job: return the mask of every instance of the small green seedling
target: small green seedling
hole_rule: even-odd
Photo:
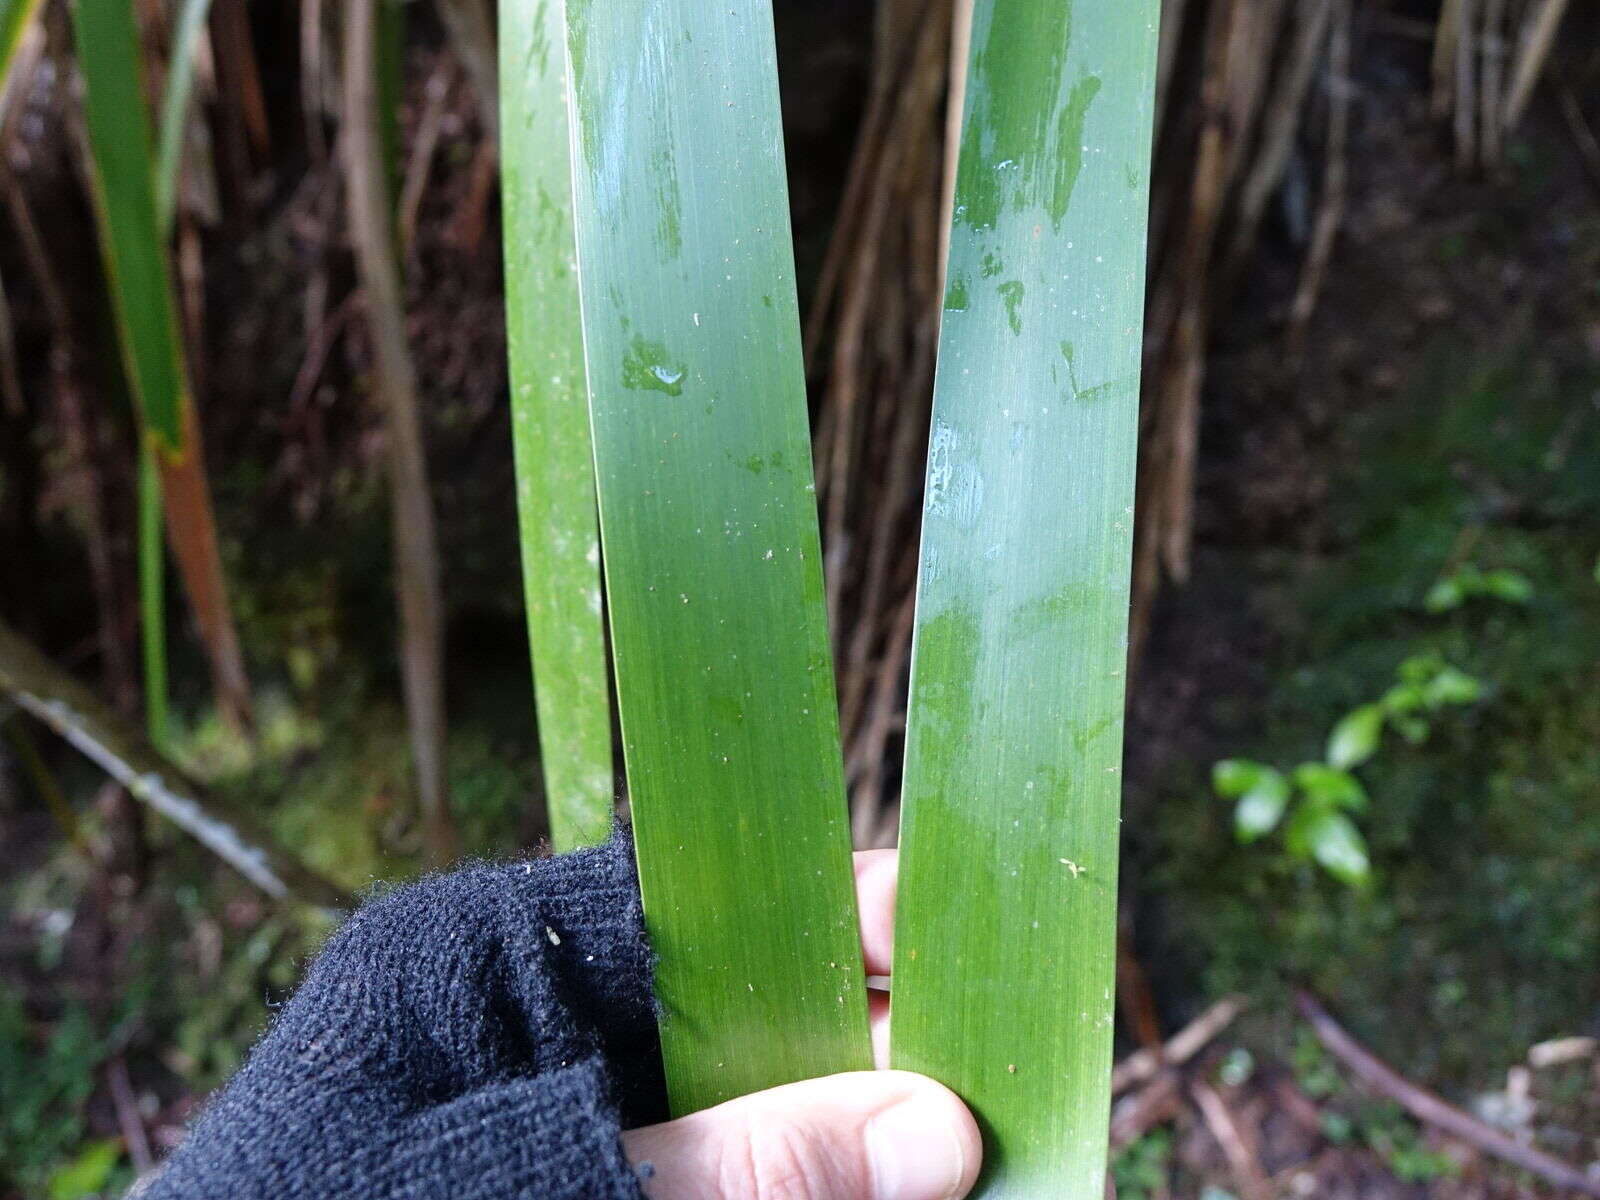
[[[1428,592],[1424,600],[1424,609],[1435,614],[1451,611],[1476,598],[1491,598],[1517,604],[1526,604],[1533,596],[1533,587],[1525,576],[1513,570],[1503,569],[1484,571],[1469,562],[1439,579]]]
[[[1435,653],[1412,655],[1397,667],[1395,683],[1374,701],[1352,708],[1329,732],[1323,762],[1303,762],[1288,774],[1263,763],[1241,758],[1222,760],[1213,765],[1212,784],[1219,797],[1235,801],[1234,822],[1237,840],[1248,845],[1284,825],[1285,848],[1297,859],[1314,862],[1347,885],[1364,886],[1371,876],[1366,841],[1351,816],[1365,812],[1371,804],[1367,792],[1353,772],[1378,754],[1385,731],[1394,731],[1412,745],[1421,745],[1431,735],[1433,716],[1445,709],[1473,704],[1483,696],[1485,684]],[[1423,607],[1435,614],[1451,611],[1482,597],[1525,606],[1533,597],[1533,586],[1525,576],[1508,568],[1485,571],[1469,562],[1441,577],[1428,591]]]
[[[1370,760],[1380,749],[1384,732],[1391,728],[1413,745],[1425,741],[1431,731],[1430,717],[1444,708],[1470,704],[1481,698],[1483,683],[1435,655],[1418,655],[1404,661],[1396,671],[1396,682],[1376,701],[1359,706],[1344,716],[1330,731],[1324,761],[1300,763],[1290,774],[1251,759],[1224,759],[1213,766],[1213,787],[1219,796],[1235,801],[1235,833],[1242,844],[1257,841],[1284,823],[1285,846],[1293,857],[1316,863],[1337,879],[1354,887],[1366,884],[1371,872],[1365,839],[1350,816],[1367,811],[1371,800],[1353,770]]]

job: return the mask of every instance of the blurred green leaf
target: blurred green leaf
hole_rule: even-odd
[[[1238,798],[1234,819],[1236,836],[1241,843],[1252,842],[1274,829],[1281,819],[1291,793],[1289,783],[1282,773],[1267,765],[1249,760],[1232,759],[1217,762],[1213,768],[1213,786],[1219,796],[1229,799]]]
[[[1426,741],[1431,732],[1431,725],[1424,719],[1416,715],[1405,714],[1392,718],[1392,725],[1410,745],[1419,745]]]
[[[1304,763],[1294,771],[1294,783],[1305,795],[1308,801],[1320,806],[1363,811],[1368,807],[1369,799],[1359,780],[1346,771],[1320,763]]]
[[[1454,577],[1447,577],[1439,580],[1430,588],[1424,600],[1424,607],[1428,612],[1438,614],[1458,608],[1465,601],[1465,593],[1459,581]]]
[[[1377,750],[1381,740],[1385,713],[1382,704],[1367,704],[1355,709],[1338,722],[1330,734],[1326,755],[1328,764],[1343,771],[1352,768],[1370,759]]]
[[[1337,879],[1352,886],[1360,886],[1369,879],[1370,866],[1364,839],[1354,824],[1334,802],[1308,801],[1297,808],[1288,827],[1286,838],[1290,851],[1298,857],[1312,859]]]
[[[1426,694],[1422,685],[1415,683],[1401,683],[1393,686],[1387,691],[1379,702],[1388,714],[1395,716],[1414,712],[1426,706]]]
[[[1273,830],[1281,819],[1290,794],[1287,782],[1274,771],[1275,779],[1245,794],[1239,801],[1235,810],[1235,833],[1241,843],[1253,842]]]
[[[1425,693],[1429,707],[1469,704],[1480,698],[1483,689],[1480,681],[1455,667],[1446,665],[1426,684]]]
[[[1280,774],[1267,765],[1247,759],[1227,759],[1215,763],[1212,770],[1213,787],[1219,796],[1226,799],[1240,798],[1258,786],[1265,776]]]
[[[1512,603],[1525,604],[1532,598],[1534,589],[1530,581],[1520,573],[1506,568],[1489,572],[1483,576],[1482,582],[1484,594]]]
[[[1443,660],[1435,653],[1413,655],[1400,664],[1396,672],[1398,678],[1404,683],[1420,686],[1426,685],[1444,666]]]
[[[77,1200],[98,1195],[106,1186],[122,1155],[121,1139],[106,1139],[87,1143],[74,1158],[59,1168],[51,1175],[48,1186],[49,1200]]]

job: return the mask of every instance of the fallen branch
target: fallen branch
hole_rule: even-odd
[[[1398,1103],[1420,1121],[1433,1126],[1481,1150],[1536,1175],[1555,1186],[1593,1197],[1600,1197],[1600,1180],[1535,1148],[1523,1144],[1404,1078],[1357,1042],[1309,993],[1297,993],[1298,1007],[1325,1048],[1351,1070],[1366,1086]]]
[[[1183,1108],[1179,1076],[1175,1070],[1168,1070],[1148,1086],[1124,1098],[1114,1106],[1109,1126],[1109,1146],[1113,1154],[1135,1141],[1151,1129],[1177,1115]]]
[[[1184,1064],[1219,1035],[1246,1007],[1246,999],[1231,995],[1216,1002],[1176,1035],[1166,1041],[1164,1050],[1158,1054],[1150,1050],[1137,1050],[1115,1066],[1112,1076],[1112,1093],[1118,1094],[1155,1077],[1162,1069]]]
[[[1258,1154],[1220,1093],[1204,1081],[1196,1080],[1190,1084],[1190,1095],[1200,1112],[1208,1129],[1222,1150],[1241,1195],[1247,1200],[1264,1200],[1271,1195],[1271,1186],[1261,1165]]]
[[[302,864],[260,832],[210,799],[80,682],[54,664],[26,639],[0,620],[0,689],[94,762],[137,799],[162,814],[221,857],[256,886],[275,899],[299,899],[328,909],[348,909],[351,901],[341,889]]]

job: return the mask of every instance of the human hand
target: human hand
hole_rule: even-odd
[[[634,1165],[650,1164],[652,1171],[642,1187],[650,1200],[954,1200],[969,1194],[978,1173],[982,1149],[976,1122],[956,1095],[933,1080],[910,1072],[883,1070],[840,1074],[786,1085],[737,1099],[674,1121],[624,1132],[623,1150]],[[890,974],[898,864],[896,850],[857,852],[854,862],[865,967],[869,977]],[[875,990],[869,993],[874,1058],[880,1069],[887,1065],[890,997]]]

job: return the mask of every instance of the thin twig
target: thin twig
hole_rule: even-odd
[[[398,225],[401,253],[406,255],[414,244],[417,219],[423,193],[429,178],[443,126],[443,121],[455,74],[455,59],[447,53],[441,55],[438,63],[425,84],[425,106],[418,124],[400,195]]]
[[[1235,230],[1226,265],[1229,275],[1239,270],[1253,245],[1268,201],[1280,186],[1300,125],[1300,114],[1316,70],[1333,11],[1332,0],[1303,0],[1297,35],[1287,67],[1280,74],[1278,84],[1266,107],[1268,125],[1264,131],[1254,164],[1239,193]]]
[[[1146,1087],[1124,1098],[1114,1105],[1110,1120],[1109,1137],[1110,1149],[1114,1153],[1136,1140],[1152,1128],[1173,1117],[1183,1108],[1179,1074],[1174,1070],[1165,1070]]]
[[[1563,85],[1560,92],[1560,105],[1570,134],[1593,184],[1600,191],[1600,142],[1585,119],[1575,94],[1570,87]]]
[[[154,1160],[142,1117],[138,1110],[137,1099],[132,1086],[124,1057],[119,1053],[111,1059],[107,1066],[107,1080],[123,1139],[136,1172],[142,1176],[153,1168]]]
[[[943,293],[954,207],[954,202],[973,20],[974,0],[954,0],[951,19],[944,140],[944,156],[941,194],[939,264],[939,292]]]
[[[1338,0],[1329,52],[1329,120],[1327,156],[1322,195],[1307,255],[1290,312],[1288,340],[1292,359],[1300,357],[1306,329],[1326,275],[1338,229],[1342,223],[1346,196],[1347,150],[1352,82],[1350,76],[1351,0]]]
[[[1468,170],[1477,159],[1475,127],[1477,84],[1476,72],[1477,56],[1474,41],[1477,0],[1459,0],[1455,44],[1455,80],[1454,125],[1457,165],[1462,170]]]
[[[1125,1091],[1152,1078],[1164,1068],[1180,1065],[1192,1058],[1234,1021],[1247,1005],[1247,1001],[1241,996],[1230,996],[1217,1001],[1181,1031],[1167,1040],[1160,1055],[1148,1050],[1136,1051],[1114,1067],[1112,1075],[1113,1094]]]
[[[446,29],[452,46],[463,65],[473,88],[482,129],[491,143],[497,143],[499,118],[498,64],[493,21],[484,0],[436,0],[435,6]]]
[[[411,749],[431,859],[438,865],[453,857],[454,837],[447,792],[443,674],[443,609],[437,541],[424,452],[416,375],[407,341],[399,268],[396,262],[379,129],[375,52],[376,24],[375,0],[349,0],[345,7],[344,72],[345,117],[340,137],[346,165],[349,224],[373,344],[377,384],[386,417],[392,535],[401,621],[401,666]]]
[[[341,889],[308,868],[202,790],[156,751],[80,682],[56,666],[27,640],[0,620],[0,688],[21,707],[65,739],[135,797],[196,838],[268,895],[276,899],[297,898],[330,909],[346,909],[350,902]]]
[[[1244,1200],[1268,1200],[1271,1194],[1270,1184],[1261,1165],[1258,1152],[1249,1142],[1230,1108],[1219,1092],[1204,1081],[1196,1080],[1190,1083],[1190,1094],[1208,1129],[1222,1150]]]
[[[1600,1180],[1533,1147],[1522,1144],[1408,1080],[1372,1054],[1339,1025],[1315,998],[1303,991],[1296,996],[1299,1009],[1324,1047],[1350,1069],[1365,1085],[1400,1104],[1417,1119],[1558,1186],[1591,1197],[1600,1197]]]
[[[1481,40],[1481,86],[1480,123],[1483,165],[1494,167],[1500,163],[1503,125],[1501,103],[1505,50],[1504,35],[1506,0],[1486,0]]]
[[[1537,8],[1524,21],[1511,74],[1511,80],[1500,119],[1501,127],[1508,132],[1519,123],[1532,96],[1567,6],[1567,0],[1538,0]]]

